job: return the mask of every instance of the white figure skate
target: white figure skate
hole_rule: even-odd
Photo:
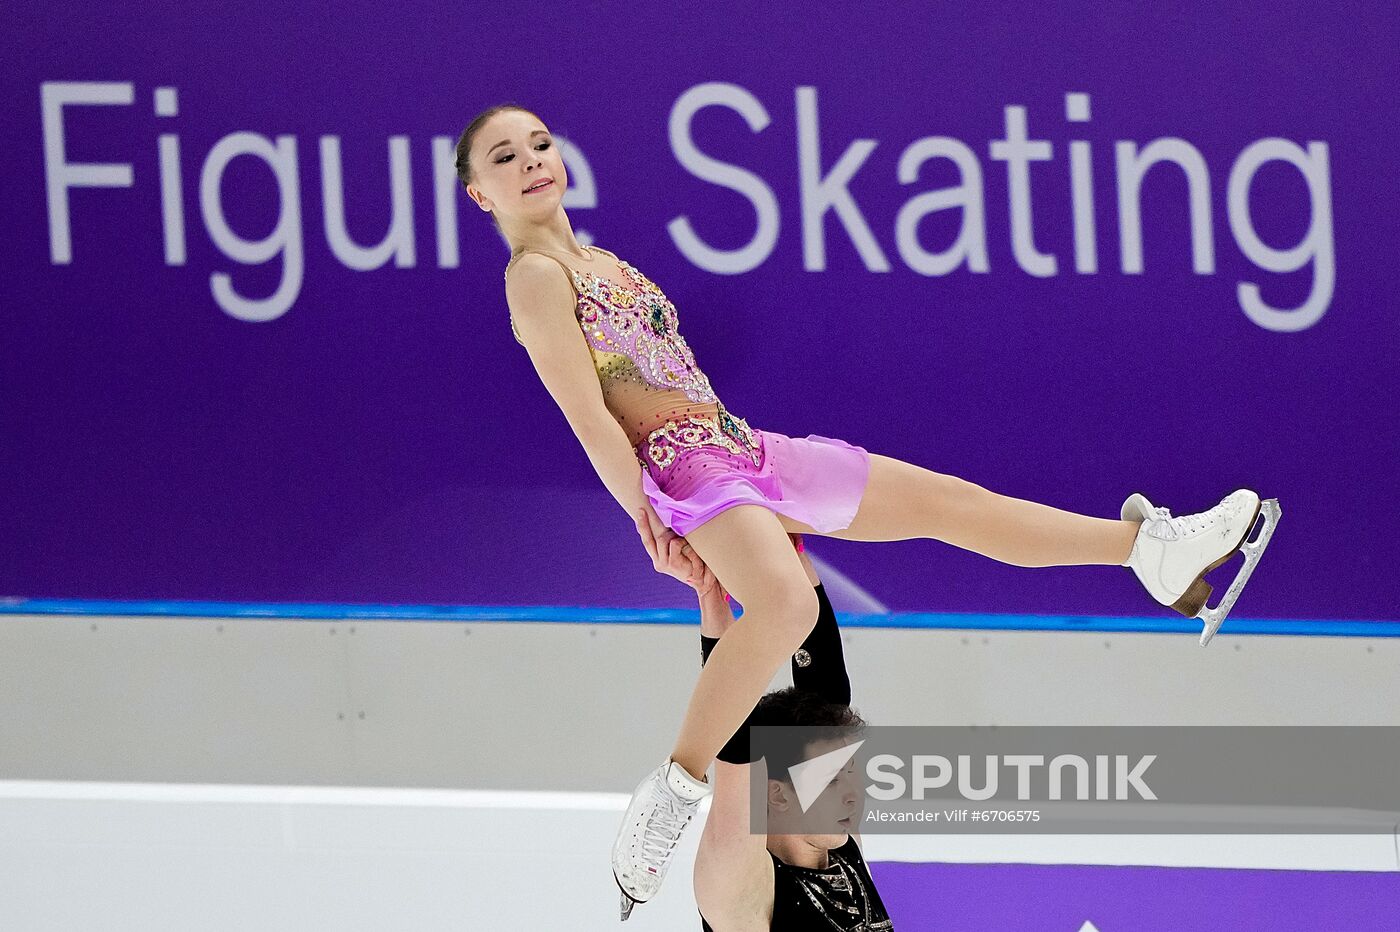
[[[636,903],[646,902],[656,894],[668,869],[681,833],[698,809],[700,801],[712,792],[710,784],[694,779],[681,765],[669,760],[645,778],[637,786],[614,844],[611,857],[615,879],[621,891],[621,920],[628,920]]]
[[[1232,493],[1209,511],[1173,518],[1167,508],[1156,507],[1138,492],[1130,496],[1122,505],[1121,518],[1142,521],[1129,558],[1123,565],[1130,567],[1156,600],[1204,623],[1199,643],[1205,647],[1220,628],[1270,540],[1281,513],[1277,498],[1261,501],[1255,492],[1243,489]],[[1237,551],[1244,551],[1245,562],[1216,607],[1208,608],[1205,603],[1214,589],[1202,577],[1229,559]],[[1253,541],[1247,539],[1262,512],[1262,527]]]

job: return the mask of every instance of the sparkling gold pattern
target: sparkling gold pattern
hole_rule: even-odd
[[[748,424],[727,412],[678,329],[677,309],[660,288],[629,263],[602,247],[586,246],[592,257],[609,256],[623,275],[621,280],[577,268],[545,252],[566,271],[575,292],[574,314],[590,354],[606,406],[630,439],[642,467],[648,467],[645,454],[653,448],[663,469],[684,450],[711,445],[761,464],[763,453]],[[515,339],[523,345],[512,315],[510,322]],[[515,254],[506,268],[508,272],[524,252]]]
[[[658,287],[627,262],[619,259],[618,264],[633,284],[630,288],[593,273],[570,268],[578,295],[577,317],[590,345],[596,352],[625,355],[634,365],[627,373],[656,388],[679,390],[695,403],[710,403],[718,400],[707,377],[697,365],[693,353],[679,331],[677,309]],[[623,368],[614,363],[609,371],[619,371]],[[600,378],[610,373],[603,372],[600,364]]]
[[[661,469],[667,468],[685,451],[711,446],[726,450],[736,456],[746,456],[757,466],[761,466],[761,448],[751,429],[742,418],[735,418],[720,404],[718,418],[702,415],[690,415],[677,419],[669,419],[646,437],[645,447],[651,462]]]
[[[577,295],[575,315],[594,356],[596,370],[604,386],[616,379],[637,382],[659,389],[680,391],[693,403],[714,403],[719,401],[706,375],[701,371],[688,344],[678,330],[677,309],[660,289],[629,263],[598,247],[585,247],[612,257],[628,279],[626,284],[561,263],[570,275]],[[512,319],[511,328],[517,342],[523,343]]]

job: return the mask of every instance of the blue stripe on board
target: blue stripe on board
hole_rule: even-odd
[[[484,622],[512,621],[591,624],[654,624],[697,625],[700,613],[694,609],[631,609],[554,606],[501,606],[313,603],[257,603],[186,601],[113,601],[4,598],[0,600],[0,613],[125,616],[254,617],[323,619],[444,620]],[[841,613],[841,624],[846,627],[1170,633],[1200,633],[1201,622],[1181,617],[1074,616],[964,613],[899,612],[886,614]],[[1226,623],[1223,634],[1367,637],[1400,637],[1400,621],[1257,619],[1231,617]]]

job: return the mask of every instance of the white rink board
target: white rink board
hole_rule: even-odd
[[[291,932],[379,930],[666,930],[699,928],[689,882],[700,826],[688,832],[669,880],[656,900],[637,909],[625,928],[618,925],[616,893],[606,855],[626,800],[622,794],[274,786],[0,781],[0,929],[45,932],[76,929],[130,932]],[[1389,832],[1365,835],[1200,836],[867,836],[870,860],[1107,864],[1325,870],[1400,871],[1394,825]]]

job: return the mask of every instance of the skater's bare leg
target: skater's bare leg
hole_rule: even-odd
[[[727,590],[744,608],[743,620],[730,627],[713,650],[695,686],[671,758],[696,777],[704,773],[726,740],[740,727],[779,668],[802,643],[815,624],[819,609],[817,596],[787,533],[771,511],[755,505],[739,505],[726,510],[685,535],[687,540]]]
[[[871,454],[870,476],[859,509],[850,527],[825,535],[849,540],[876,541],[934,538],[1003,562],[1023,566],[1090,565],[1120,565],[1128,559],[1140,522],[1091,517],[996,493],[976,484],[886,456]],[[791,532],[812,534],[821,532],[781,515],[781,523]]]

